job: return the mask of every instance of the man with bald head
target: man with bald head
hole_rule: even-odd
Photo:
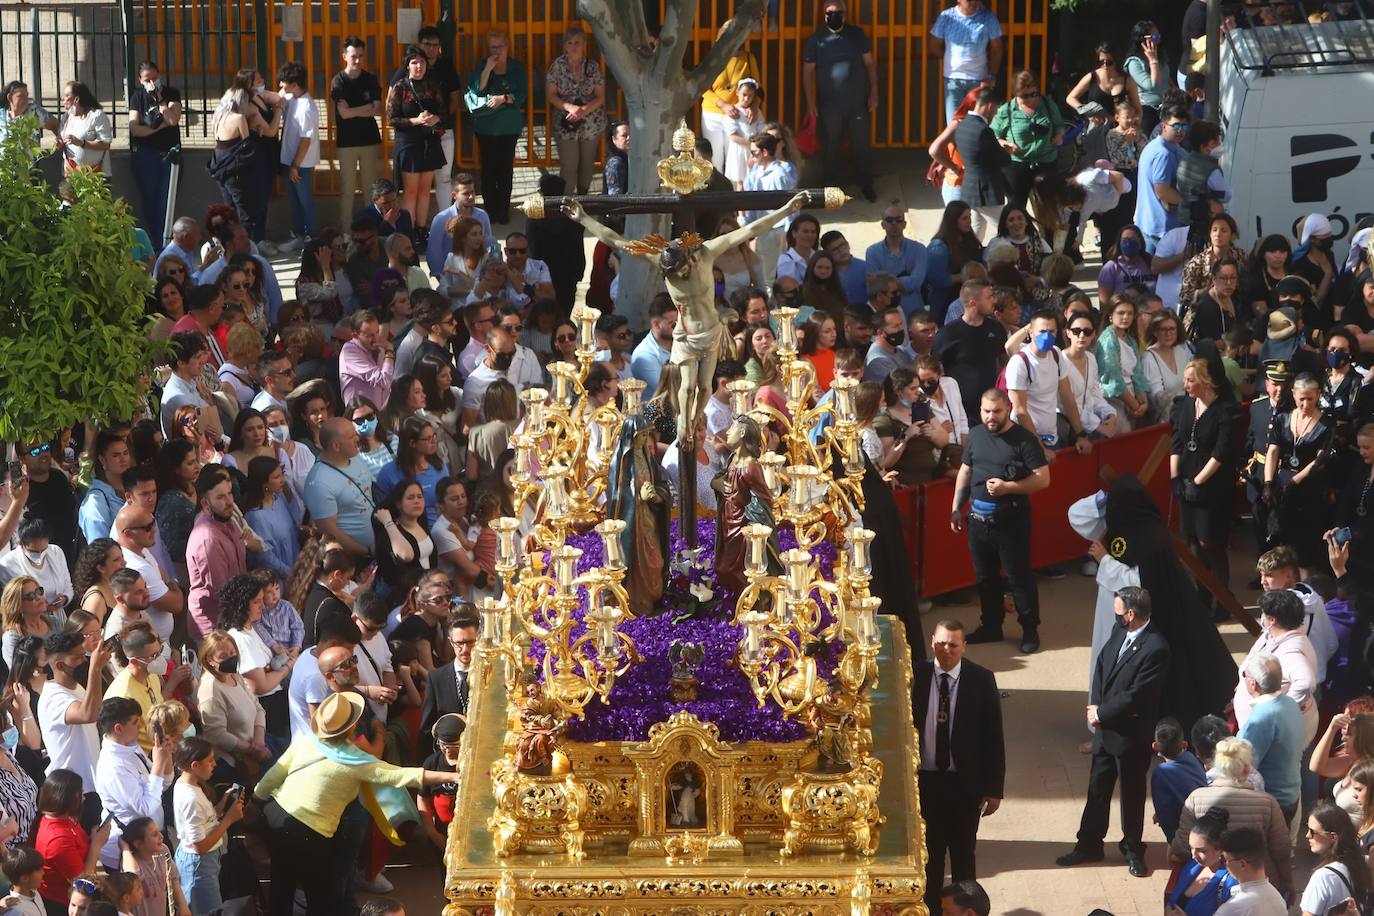
[[[316,462],[307,477],[304,489],[304,501],[317,527],[329,538],[337,541],[343,548],[360,557],[371,554],[374,542],[371,520],[375,507],[371,495],[373,473],[359,455],[359,436],[352,422],[344,418],[330,418],[322,427],[319,434],[321,450]]]
[[[900,305],[905,316],[926,307],[921,291],[927,275],[928,254],[925,246],[903,236],[907,224],[904,207],[892,206],[886,209],[882,218],[883,239],[867,248],[864,260],[866,274],[886,273],[896,277],[902,290]]]
[[[346,685],[350,676],[357,678],[357,667],[350,667],[349,660],[353,659],[355,648],[362,639],[360,630],[350,616],[331,616],[320,620],[317,643],[302,653],[293,667],[288,692],[288,705],[290,716],[292,741],[311,734],[311,718],[316,707],[342,684]]]
[[[183,613],[186,607],[186,600],[175,578],[163,573],[151,549],[156,537],[156,524],[153,514],[140,505],[126,504],[116,515],[112,534],[121,547],[127,567],[138,572],[147,588],[150,603],[146,611],[155,631],[166,644],[170,642],[174,623],[174,616]]]

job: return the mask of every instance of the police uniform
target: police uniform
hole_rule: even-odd
[[[1274,402],[1268,397],[1257,397],[1251,402],[1245,452],[1248,457],[1244,470],[1248,500],[1251,506],[1255,540],[1261,554],[1272,546],[1270,509],[1263,501],[1264,474],[1267,449],[1270,441],[1275,417],[1291,407],[1290,385],[1292,380],[1291,366],[1284,360],[1266,360],[1261,367],[1264,378],[1284,386],[1280,396],[1280,410],[1276,412]]]
[[[994,434],[981,424],[971,427],[962,463],[970,468],[971,498],[966,528],[981,608],[981,625],[969,641],[987,642],[1001,640],[1003,612],[1003,573],[1024,632],[1024,643],[1038,643],[1039,610],[1037,589],[1030,558],[1032,520],[1029,497],[1022,495],[990,496],[986,487],[988,479],[999,478],[1013,482],[1023,480],[1047,463],[1039,438],[1018,423],[1010,423],[1006,430]]]

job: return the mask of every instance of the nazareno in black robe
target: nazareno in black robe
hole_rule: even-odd
[[[1142,587],[1150,594],[1152,609],[1151,626],[1167,639],[1172,654],[1160,705],[1160,715],[1176,717],[1187,734],[1193,723],[1204,714],[1220,714],[1232,697],[1238,678],[1237,667],[1211,617],[1211,609],[1202,603],[1194,582],[1175,553],[1171,534],[1154,500],[1139,479],[1129,474],[1116,479],[1108,492],[1106,504],[1106,545],[1110,555],[1138,570]]]
[[[906,550],[906,539],[891,488],[865,455],[865,470],[861,483],[865,503],[861,523],[877,535],[869,547],[873,571],[869,592],[883,601],[879,612],[894,615],[904,624],[913,662],[925,659],[927,655],[912,565]]]

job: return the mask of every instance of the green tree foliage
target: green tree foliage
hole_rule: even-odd
[[[12,125],[0,150],[0,440],[22,441],[49,436],[76,423],[130,416],[139,402],[139,382],[152,358],[145,307],[152,281],[132,256],[133,220],[125,203],[113,199],[104,177],[84,170],[68,177],[75,197],[70,209],[63,210],[35,167],[39,153],[36,119],[28,117]]]

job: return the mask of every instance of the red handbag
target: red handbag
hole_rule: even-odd
[[[800,126],[795,135],[795,139],[798,149],[803,155],[810,156],[815,155],[821,151],[821,145],[817,133],[816,117],[809,113],[804,116]]]

